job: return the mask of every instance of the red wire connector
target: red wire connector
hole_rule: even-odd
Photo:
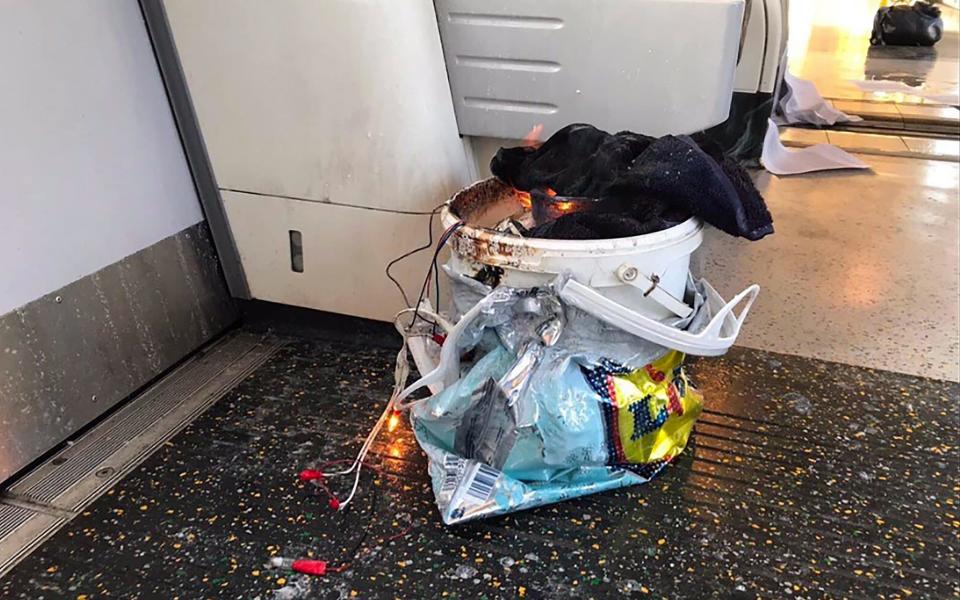
[[[314,469],[303,469],[299,475],[300,482],[315,482],[323,493],[330,496],[329,505],[333,510],[339,510],[341,506],[341,502],[334,496],[330,492],[326,485],[325,475],[322,470]]]
[[[322,560],[302,559],[297,559],[291,565],[291,569],[296,572],[316,576],[322,576],[326,574],[327,570],[327,562]]]
[[[306,469],[300,472],[299,477],[300,481],[303,482],[316,481],[323,482],[325,478],[322,472],[318,470],[312,469]]]
[[[279,557],[273,557],[268,564],[269,567],[289,570],[307,575],[322,576],[326,574],[328,570],[326,561],[310,559],[294,559]]]

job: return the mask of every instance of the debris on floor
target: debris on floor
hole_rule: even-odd
[[[870,169],[869,165],[853,155],[832,144],[821,143],[802,148],[786,148],[781,141],[779,129],[771,118],[765,136],[761,161],[766,170],[776,175],[794,175],[831,170],[854,169]]]
[[[832,144],[822,143],[799,149],[787,149],[780,140],[779,125],[804,124],[825,128],[836,124],[862,121],[861,117],[842,112],[821,96],[812,82],[794,76],[786,71],[782,82],[783,90],[768,123],[761,155],[761,162],[766,170],[776,175],[791,175],[839,169],[868,169],[869,165],[846,151]]]
[[[862,118],[855,115],[849,115],[837,109],[829,102],[821,96],[813,82],[799,78],[786,71],[784,75],[783,84],[784,88],[772,117],[775,123],[779,125],[806,124],[819,127],[836,125],[838,123],[861,122]]]
[[[404,598],[612,598],[623,592],[642,599],[644,591],[671,598],[730,597],[736,587],[744,597],[860,597],[943,598],[952,596],[957,581],[943,568],[955,566],[958,472],[958,423],[953,410],[960,387],[955,383],[739,347],[716,359],[688,361],[684,368],[708,401],[686,449],[653,483],[580,498],[519,513],[447,527],[437,518],[426,462],[405,422],[383,436],[368,460],[383,473],[364,477],[364,497],[344,513],[331,513],[309,485],[299,483],[292,459],[305,449],[324,462],[360,445],[392,384],[393,338],[384,327],[373,343],[340,330],[319,335],[298,327],[301,334],[112,488],[0,579],[0,597],[5,599],[72,598],[244,598]],[[262,568],[267,556],[349,557],[369,522],[375,523],[368,542],[382,549],[354,561],[351,570],[321,578]],[[402,529],[392,524],[398,509],[410,513],[417,528],[403,539],[381,544],[380,537]],[[187,525],[198,535],[190,542],[177,535]],[[146,513],[137,508],[147,500],[157,505]]]

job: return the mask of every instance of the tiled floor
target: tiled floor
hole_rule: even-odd
[[[830,143],[852,152],[888,153],[893,154],[905,152],[909,149],[900,136],[856,133],[841,131],[826,131],[827,136]]]
[[[920,131],[928,131],[960,137],[960,111],[957,107],[910,104],[897,104],[889,102],[835,99],[830,101],[833,106],[846,114],[862,117],[863,123],[850,123],[845,126],[852,128],[864,126],[893,130]]]
[[[857,131],[834,130],[792,127],[783,127],[780,131],[781,142],[787,146],[803,147],[818,144],[832,144],[846,151],[873,155],[877,154],[910,158],[942,160],[954,162],[960,161],[960,140],[954,139],[919,137],[908,135],[901,135],[896,131],[880,134]]]
[[[760,283],[762,290],[737,343],[751,347],[948,380],[960,381],[960,272],[960,203],[958,199],[959,163],[865,154],[863,158],[873,169],[867,172],[839,172],[788,177],[760,173],[758,182],[774,217],[776,233],[757,243],[746,242],[710,230],[696,265],[723,293],[733,294],[752,282]]]
[[[956,123],[960,118],[960,111],[956,107],[908,104],[899,104],[897,109],[905,120],[910,120],[916,122],[925,122],[936,123],[947,122]]]
[[[903,140],[910,152],[935,156],[956,160],[960,153],[960,140],[940,139],[929,139],[909,137],[903,136]]]
[[[960,12],[948,6],[941,6],[945,29],[944,38],[934,48],[870,47],[869,40],[874,15],[882,0],[799,0],[790,2],[789,43],[789,68],[794,75],[814,81],[822,95],[829,98],[878,100],[899,103],[921,103],[918,97],[897,93],[891,94],[863,92],[849,80],[882,79],[902,82],[940,93],[957,94],[960,78]]]
[[[789,146],[806,146],[816,144],[823,144],[830,143],[825,130],[819,129],[810,129],[791,127],[781,127],[780,132],[780,139],[783,144]]]
[[[890,122],[892,127],[903,129],[903,123],[902,116],[896,105],[889,103],[875,102],[871,102],[859,100],[846,100],[836,99],[832,101],[834,107],[848,114],[859,116],[866,120]]]

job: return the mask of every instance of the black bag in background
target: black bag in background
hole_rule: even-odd
[[[943,31],[943,24],[940,9],[926,2],[918,1],[912,5],[900,4],[878,9],[875,17],[870,41],[871,45],[912,46],[932,46],[941,39]]]

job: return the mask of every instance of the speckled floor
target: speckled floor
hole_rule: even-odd
[[[0,597],[29,599],[172,598],[304,599],[309,598],[597,598],[647,595],[674,598],[832,597],[925,598],[960,596],[957,579],[960,516],[957,384],[747,349],[734,349],[724,358],[697,361],[690,371],[708,406],[686,455],[654,483],[458,527],[443,527],[433,504],[422,457],[404,426],[373,449],[381,474],[366,476],[354,509],[335,515],[295,475],[310,462],[351,457],[389,392],[394,350],[391,343],[372,344],[367,336],[363,345],[318,339],[294,341],[0,581]],[[363,549],[348,571],[319,578],[266,570],[262,564],[271,556],[313,556],[340,562]],[[382,543],[412,521],[414,529],[396,541]]]
[[[756,180],[773,215],[776,233],[759,242],[748,242],[708,229],[706,241],[693,263],[727,298],[752,283],[759,283],[762,290],[737,343],[746,346],[941,379],[960,380],[960,202],[960,163],[874,155],[863,157],[873,170],[865,172],[839,172],[783,177],[760,173]]]

